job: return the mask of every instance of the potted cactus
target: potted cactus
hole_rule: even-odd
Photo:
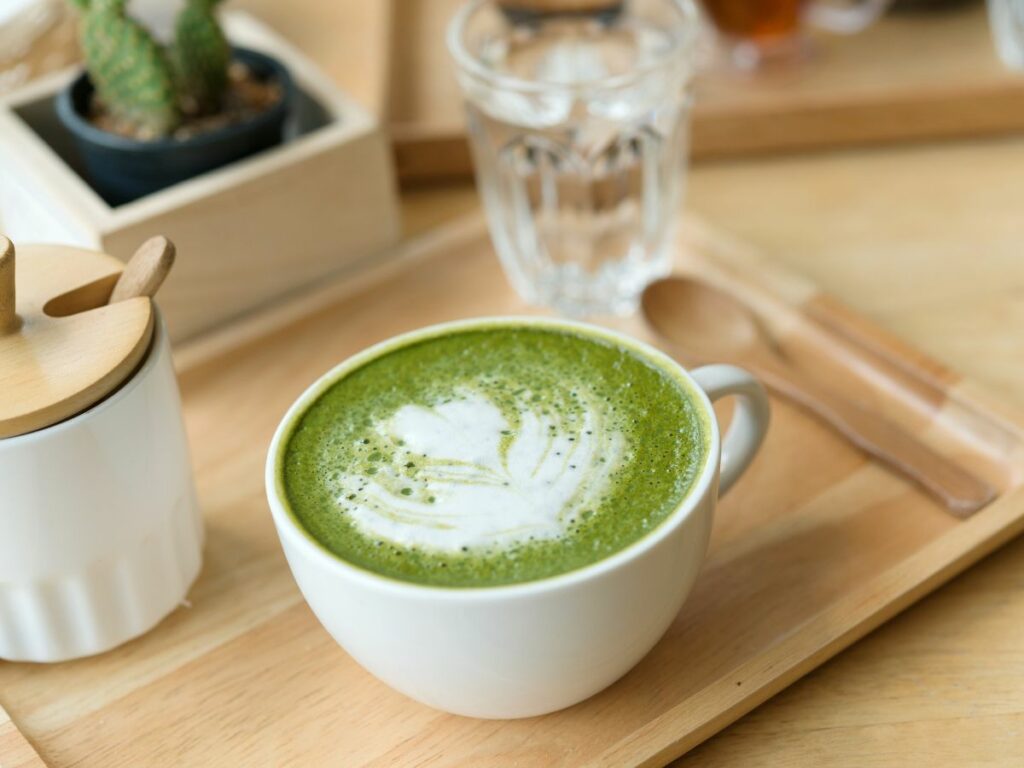
[[[87,69],[57,96],[57,114],[74,138],[89,182],[112,205],[125,203],[280,143],[294,88],[288,72],[276,59],[255,51],[230,46],[214,13],[220,0],[186,0],[175,21],[173,41],[166,47],[157,42],[146,29],[126,14],[126,0],[70,0],[81,10],[80,39]]]

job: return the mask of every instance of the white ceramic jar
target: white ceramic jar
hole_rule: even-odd
[[[157,312],[150,349],[140,368],[115,392],[87,410],[53,426],[0,441],[0,658],[15,661],[54,662],[100,653],[146,632],[181,603],[200,568],[203,534],[167,333]]]
[[[586,324],[536,318],[483,318],[429,327],[376,345],[344,362],[311,386],[288,411],[271,442],[266,469],[266,488],[273,517],[288,563],[303,595],[324,627],[354,659],[385,683],[419,701],[456,714],[486,718],[512,718],[538,715],[564,708],[593,695],[625,674],[652,648],[675,618],[694,584],[704,559],[718,498],[738,480],[756,454],[768,427],[769,407],[764,389],[749,373],[728,365],[707,366],[689,373],[664,354],[634,339]],[[569,328],[635,349],[679,381],[705,416],[710,434],[705,462],[691,490],[665,521],[644,537],[602,561],[550,578],[504,586],[476,588],[440,588],[393,580],[349,564],[315,542],[288,510],[280,478],[280,459],[291,424],[335,381],[390,349],[455,330],[500,324]],[[728,433],[721,439],[711,401],[730,395],[738,400]]]

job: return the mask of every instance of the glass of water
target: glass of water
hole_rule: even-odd
[[[684,185],[692,79],[699,20],[692,0],[471,0],[449,24],[448,43],[464,95],[478,182],[497,253],[514,288],[530,303],[548,306],[570,316],[633,312],[645,284],[670,270],[673,230]]]
[[[997,50],[1006,66],[1024,71],[1024,0],[988,0],[989,19]]]

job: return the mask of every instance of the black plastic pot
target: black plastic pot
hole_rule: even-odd
[[[57,95],[56,110],[61,122],[73,136],[90,184],[111,206],[126,203],[279,144],[283,137],[284,124],[294,97],[294,87],[289,74],[282,64],[272,57],[248,49],[234,48],[234,57],[245,64],[258,79],[277,81],[282,87],[282,98],[278,103],[247,122],[230,125],[182,140],[171,138],[146,141],[129,138],[98,129],[86,118],[94,89],[87,73],[83,73]]]

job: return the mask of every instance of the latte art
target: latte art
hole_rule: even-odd
[[[485,394],[461,390],[454,399],[431,407],[405,405],[377,428],[367,474],[342,475],[337,500],[340,508],[351,515],[357,527],[370,536],[407,546],[450,552],[563,536],[577,520],[589,516],[599,503],[622,456],[623,437],[609,430],[596,407],[584,406],[578,413],[560,414],[531,403],[529,393],[523,398],[523,408],[512,423]]]
[[[603,339],[600,335],[549,327],[500,324],[405,342],[343,371],[293,422],[280,463],[280,482],[292,514],[313,540],[346,563],[392,578],[434,586],[471,587],[519,583],[561,574],[601,560],[634,543],[667,519],[689,490],[707,455],[705,421],[680,379],[629,346]]]

